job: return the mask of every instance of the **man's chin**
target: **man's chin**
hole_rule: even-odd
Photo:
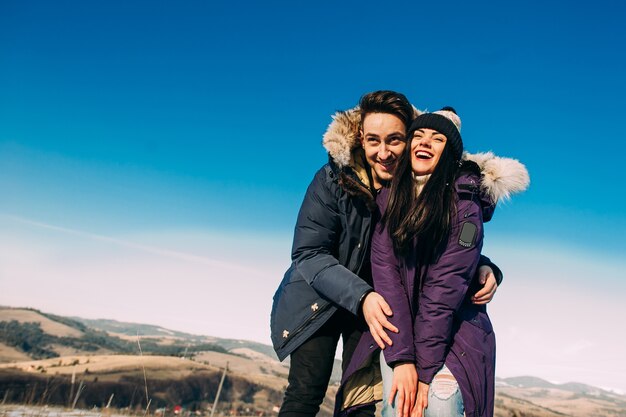
[[[378,182],[386,186],[392,179],[393,178],[392,174],[386,171],[377,170],[376,173],[378,177]]]

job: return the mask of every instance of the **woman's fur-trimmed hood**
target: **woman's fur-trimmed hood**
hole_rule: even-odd
[[[481,190],[490,200],[494,204],[500,201],[505,201],[510,199],[511,195],[517,193],[524,191],[528,188],[530,181],[529,175],[525,166],[516,159],[500,157],[495,156],[492,152],[478,153],[472,154],[464,152],[463,159],[475,162],[479,166],[481,173]]]
[[[333,119],[323,137],[323,144],[334,164],[343,172],[348,168],[352,170],[365,187],[370,188],[369,169],[360,140],[360,133],[361,125],[359,108],[356,107],[346,111],[339,111],[332,116]],[[484,194],[494,203],[508,200],[512,194],[524,191],[528,188],[530,181],[526,167],[518,161],[511,158],[497,157],[491,152],[471,154],[464,152],[463,159],[475,162],[480,168],[482,176],[481,183],[481,188]],[[355,183],[343,184],[350,193],[359,193],[359,188]],[[421,114],[420,110],[415,109],[415,116]],[[343,180],[347,180],[345,174]]]

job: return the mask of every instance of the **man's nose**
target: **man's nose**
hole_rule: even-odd
[[[385,159],[389,157],[390,151],[387,145],[383,141],[379,146],[378,151],[378,155],[379,159]]]

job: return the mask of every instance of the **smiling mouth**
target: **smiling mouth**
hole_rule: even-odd
[[[394,160],[390,161],[378,161],[378,162],[381,166],[387,170],[390,170],[394,168],[395,166],[396,161]]]
[[[433,154],[430,153],[426,151],[421,150],[416,152],[415,151],[415,156],[417,159],[424,160],[428,160],[432,158],[433,158]]]

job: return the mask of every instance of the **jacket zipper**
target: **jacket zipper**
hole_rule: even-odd
[[[370,244],[367,244],[363,243],[362,246],[361,250],[359,252],[359,260],[356,271],[355,270],[354,274],[360,277],[359,273],[360,273],[363,266],[364,258],[365,260],[366,248],[368,252],[370,250],[369,248]],[[371,236],[372,218],[370,213],[368,228],[369,229],[367,234],[366,234],[368,243],[369,242],[371,242]]]
[[[355,273],[358,275],[362,268],[366,253],[365,249],[370,250],[369,247],[371,243],[372,233],[373,221],[372,221],[374,213],[369,212],[369,218],[368,227],[367,240],[370,244],[367,245],[367,247],[360,251],[359,255],[360,257],[358,268]],[[375,205],[378,192],[372,190],[373,184],[373,177],[370,169],[367,169],[366,172],[371,185],[367,186],[361,181],[357,175],[355,175],[358,182],[369,192],[372,197]],[[366,246],[364,243],[363,246]],[[372,284],[373,287],[373,281]]]
[[[461,357],[465,357],[466,353],[462,351],[460,355],[453,349],[449,349],[456,357],[463,370],[465,377],[469,384],[471,393],[474,401],[475,409],[475,413],[483,409],[483,405],[481,400],[479,403],[479,398],[476,392],[475,384],[471,382],[470,376],[467,370],[466,365],[464,360],[461,360]],[[459,388],[460,391],[460,385]],[[457,383],[458,385],[458,380]]]

